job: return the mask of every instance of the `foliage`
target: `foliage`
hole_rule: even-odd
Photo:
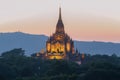
[[[19,49],[15,49],[2,53],[2,55],[0,56],[8,58],[9,57],[15,57],[24,56],[25,52],[26,51],[22,50],[22,48],[17,48]]]
[[[41,60],[40,58],[36,58],[25,56],[25,51],[20,48],[18,49],[14,49],[10,51],[2,53],[0,60],[0,80],[120,80],[120,58],[118,57],[114,54],[112,56],[104,55],[96,55],[90,56],[92,55],[86,55],[85,57],[85,61],[84,59],[83,64],[79,65],[77,63],[69,61],[61,60]]]

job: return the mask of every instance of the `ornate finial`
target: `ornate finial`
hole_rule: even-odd
[[[62,19],[61,14],[61,1],[63,0],[59,0],[59,20],[61,20]]]
[[[61,7],[59,7],[59,17],[56,27],[56,33],[61,33],[59,32],[64,33],[64,25],[62,21],[62,16],[61,11]],[[58,0],[60,1],[62,0]]]
[[[59,20],[63,19],[61,17],[61,7],[59,7]]]

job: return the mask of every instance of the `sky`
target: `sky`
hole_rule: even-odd
[[[0,32],[14,32],[19,31],[34,34],[44,34],[48,36],[52,35],[55,31],[56,24],[58,19],[59,7],[60,5],[62,9],[62,17],[65,27],[65,29],[66,33],[70,35],[73,39],[83,41],[96,41],[115,42],[120,42],[120,0],[0,0]]]

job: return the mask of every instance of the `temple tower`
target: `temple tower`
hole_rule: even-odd
[[[61,8],[59,8],[59,16],[58,21],[56,25],[56,30],[54,34],[48,38],[47,42],[46,43],[46,48],[47,58],[50,59],[68,59],[68,55],[73,54],[74,54],[74,43],[70,37],[65,33],[64,26],[62,19]]]

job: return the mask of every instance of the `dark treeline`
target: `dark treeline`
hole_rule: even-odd
[[[85,59],[83,62],[83,64],[79,65],[77,63],[63,60],[42,60],[38,58],[34,58],[26,56],[25,55],[25,51],[20,48],[21,49],[14,49],[10,51],[2,53],[2,54],[0,57],[0,80],[120,80],[120,57],[117,57],[114,53],[112,56],[104,55],[92,55],[94,56],[89,55],[85,55]]]

